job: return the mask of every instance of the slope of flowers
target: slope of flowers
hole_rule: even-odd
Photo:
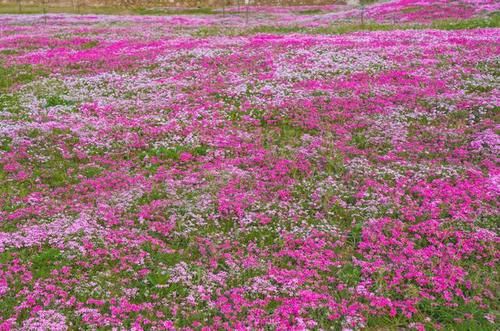
[[[402,26],[419,24],[425,26],[429,23],[445,19],[452,19],[456,20],[495,15],[500,11],[500,2],[493,0],[459,0],[455,1],[445,0],[426,1],[410,0],[395,0],[387,2],[376,3],[363,10],[349,5],[307,6],[282,7],[262,6],[248,6],[248,16],[245,7],[229,7],[225,9],[225,15],[221,15],[221,9],[218,15],[170,15],[164,16],[72,15],[57,14],[39,15],[4,15],[0,17],[0,31],[7,28],[6,34],[14,27],[20,32],[24,30],[38,34],[54,33],[56,29],[60,34],[67,34],[70,26],[78,29],[78,36],[87,33],[94,29],[103,38],[108,38],[110,32],[117,32],[117,38],[130,30],[134,35],[141,34],[143,38],[158,38],[167,34],[178,35],[192,35],[201,29],[216,29],[224,33],[238,31],[243,34],[253,28],[263,27],[308,29],[334,27],[346,22],[357,24],[361,23],[361,16],[366,21],[384,23],[396,23]],[[44,25],[41,30],[32,31],[27,25]],[[46,20],[57,21],[58,24],[45,25]],[[105,35],[101,34],[102,30],[102,25],[106,26]],[[88,22],[91,26],[82,26],[82,21]],[[8,46],[0,44],[0,48]]]
[[[378,22],[393,21],[400,23],[426,23],[442,19],[467,19],[473,17],[486,15],[500,10],[500,2],[493,0],[393,0],[386,2],[382,2],[369,6],[364,10],[363,15],[367,18]],[[342,18],[358,18],[362,15],[361,9],[357,9],[349,10],[338,13],[328,14],[329,17]]]
[[[500,48],[497,28],[447,32],[431,30],[358,33],[341,36],[276,35],[194,38],[182,32],[185,20],[169,18],[170,26],[160,18],[129,18],[49,16],[46,24],[17,16],[5,16],[0,28],[0,330],[65,330],[70,329],[185,330],[430,329],[496,330],[498,306],[498,201],[500,193],[498,114],[500,96],[498,80]]]

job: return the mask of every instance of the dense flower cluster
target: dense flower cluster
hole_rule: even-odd
[[[0,330],[128,329],[133,330],[218,330],[393,329],[407,327],[418,330],[460,326],[480,330],[495,329],[498,280],[498,204],[500,185],[498,120],[499,94],[498,76],[500,49],[498,29],[451,31],[424,30],[361,32],[339,36],[275,35],[192,37],[187,31],[196,25],[222,24],[210,18],[53,16],[43,17],[4,16],[0,24],[0,77],[5,87],[0,96]]]

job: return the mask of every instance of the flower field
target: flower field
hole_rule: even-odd
[[[376,21],[391,21],[411,23],[420,22],[430,22],[441,19],[450,19],[454,20],[461,19],[467,19],[479,15],[483,15],[491,12],[500,10],[500,2],[492,0],[462,0],[458,1],[440,0],[426,1],[428,0],[393,0],[395,1],[383,2],[366,8],[365,15],[368,19],[372,19]],[[335,16],[342,17],[355,17],[360,15],[360,9],[354,9],[350,11],[346,10],[340,12]]]
[[[335,15],[348,17],[353,9],[342,12],[309,15],[277,10],[273,13],[253,13],[247,25],[243,16],[146,16],[0,15],[0,330],[496,330],[498,326],[498,204],[500,193],[499,83],[500,33],[498,28],[447,30],[425,28],[351,32],[346,34],[296,33],[244,33],[258,25],[321,26]],[[429,7],[426,1],[393,1],[366,8],[375,21],[396,8],[403,22],[420,8],[465,20],[499,10],[494,1],[437,2]],[[200,35],[200,29],[236,27],[241,33]]]

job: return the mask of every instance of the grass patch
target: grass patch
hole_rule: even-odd
[[[33,275],[36,279],[41,278],[45,278],[49,277],[51,273],[57,266],[60,262],[62,258],[62,254],[58,249],[54,248],[46,248],[42,250],[37,254],[33,256],[32,261],[32,271]]]
[[[151,148],[144,151],[140,153],[140,158],[143,159],[146,157],[157,157],[163,160],[178,160],[183,152],[188,152],[195,156],[205,156],[208,152],[208,146],[202,145],[192,148],[186,146],[182,146],[178,146],[168,147],[163,146],[155,148]]]
[[[83,175],[87,178],[93,178],[98,176],[102,173],[103,169],[96,167],[88,167],[83,170]]]
[[[420,312],[443,325],[445,330],[496,330],[495,325],[488,322],[484,316],[488,312],[474,304],[475,303],[462,304],[456,307],[448,307],[443,304],[433,304],[428,300],[422,300],[418,306]],[[469,320],[465,320],[460,323],[456,323],[456,319],[463,319],[465,314],[470,314],[474,317]]]
[[[206,15],[219,14],[211,8],[206,8],[200,7],[202,8],[186,8],[175,10],[177,9],[161,8],[137,8],[132,10],[133,14],[146,15]]]
[[[358,133],[353,134],[351,142],[352,145],[357,147],[359,149],[363,150],[367,148],[368,146],[368,140],[366,136],[361,132],[356,132]]]
[[[91,14],[101,14],[105,15],[110,14],[124,14],[147,15],[199,15],[218,14],[220,13],[210,8],[184,8],[180,9],[164,8],[145,8],[141,7],[133,8],[102,6],[97,7],[89,6],[82,6],[78,7],[70,6],[46,6],[45,9],[40,5],[22,5],[20,9],[17,5],[9,4],[2,4],[0,7],[0,14],[32,14],[55,13]]]
[[[322,10],[318,9],[311,9],[307,10],[303,10],[298,12],[298,14],[305,15],[311,15],[318,14],[322,13]]]
[[[100,42],[93,40],[95,41],[90,41],[85,43],[80,46],[80,48],[84,50],[85,49],[90,49],[96,47],[99,43]]]
[[[282,244],[282,239],[279,233],[275,230],[268,227],[259,226],[253,229],[247,233],[240,235],[238,238],[242,243],[247,244],[253,243],[257,245],[257,246],[261,248],[270,247],[274,245],[278,245]]]
[[[337,278],[343,283],[351,287],[357,285],[361,280],[361,272],[359,268],[350,263],[346,264],[339,270],[337,274]]]
[[[264,25],[255,27],[239,29],[235,28],[209,27],[199,28],[192,35],[199,37],[206,37],[219,35],[240,36],[259,34],[290,34],[294,33],[307,34],[334,35],[339,35],[357,32],[368,31],[383,31],[435,29],[440,30],[455,30],[481,28],[496,28],[500,27],[500,13],[494,13],[487,17],[475,18],[463,20],[437,20],[430,24],[413,23],[407,24],[397,24],[370,22],[364,24],[358,23],[339,23],[324,27],[311,28],[298,26],[282,26]]]
[[[0,93],[0,110],[3,111],[7,111],[11,113],[18,113],[20,108],[19,101],[19,96],[15,94],[6,94]]]
[[[5,49],[0,51],[0,55],[14,55],[18,53],[18,51],[13,49]]]
[[[6,4],[2,4],[0,7],[0,14],[32,14],[55,13],[68,13],[91,14],[126,14],[132,13],[128,10],[123,8],[101,7],[80,7],[80,8],[65,6],[48,6],[44,9],[41,5],[22,5],[20,10],[17,5]]]
[[[62,96],[56,95],[52,95],[54,96],[48,96],[46,99],[46,108],[58,106],[66,106],[73,105],[76,103],[75,102],[68,100],[64,99]]]
[[[500,27],[500,12],[496,12],[489,16],[490,17],[475,18],[464,20],[444,20],[434,21],[431,26],[433,29],[448,30],[474,29],[479,28],[496,28]]]
[[[21,84],[25,84],[31,82],[39,76],[43,74],[43,71],[34,69],[31,65],[18,65],[6,67],[0,65],[0,92],[4,92],[8,90],[15,85]]]
[[[145,244],[143,247],[144,251],[148,252],[153,263],[153,265],[163,264],[167,266],[175,266],[175,265],[183,260],[183,258],[180,254],[176,252],[170,253],[163,253],[156,250],[150,245],[152,244]]]

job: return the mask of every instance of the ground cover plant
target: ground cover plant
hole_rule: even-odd
[[[500,2],[492,0],[461,0],[457,1],[441,0],[426,1],[418,0],[395,0],[393,1],[383,2],[364,8],[357,8],[350,11],[344,11],[338,14],[339,17],[353,17],[360,16],[362,11],[366,19],[372,19],[378,21],[418,22],[430,22],[444,18],[451,19],[466,19],[474,16],[487,14],[496,11],[500,10]]]
[[[494,330],[498,329],[498,201],[500,192],[499,84],[500,50],[496,3],[485,1],[393,1],[365,8],[386,18],[384,7],[405,15],[419,10],[458,13],[454,22],[413,18],[393,27],[375,18],[364,25],[331,25],[332,13],[255,13],[248,22],[241,15],[178,16],[0,15],[0,330]],[[281,31],[266,31],[268,26],[279,26]],[[350,8],[338,20],[353,14]]]

